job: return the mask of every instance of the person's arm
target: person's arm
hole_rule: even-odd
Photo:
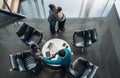
[[[53,64],[60,64],[62,62],[62,58],[59,56],[58,55],[57,59],[52,60],[48,58],[43,57],[42,60],[44,63]]]
[[[49,13],[50,19],[55,20],[56,20],[55,16],[55,12],[54,12],[51,10],[49,10]]]
[[[51,16],[52,21],[53,20],[56,20],[54,16]]]
[[[56,54],[52,54],[51,60],[53,58],[55,58]]]
[[[60,13],[59,11],[55,17],[58,21],[62,21],[65,17],[62,11]]]
[[[41,60],[42,56],[38,55],[37,55],[33,57],[37,60]]]

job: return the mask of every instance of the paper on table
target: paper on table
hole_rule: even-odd
[[[53,43],[51,41],[47,47],[50,51],[56,53],[58,50],[55,44]]]

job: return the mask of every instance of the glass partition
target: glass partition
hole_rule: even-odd
[[[0,28],[4,27],[19,20],[23,18],[25,18],[25,16],[17,13],[12,13],[3,9],[0,9]]]
[[[25,0],[21,2],[21,13],[26,14],[28,18],[47,18],[49,13],[49,9],[48,5],[51,4],[55,4],[57,6],[61,6],[63,9],[64,14],[65,12],[66,17],[71,18],[75,18],[90,17],[106,17],[115,1],[118,1],[116,0]]]

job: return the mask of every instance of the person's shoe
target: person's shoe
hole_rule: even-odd
[[[57,29],[57,33],[59,33],[59,29]]]
[[[60,29],[58,30],[64,32],[65,30],[65,26],[64,28],[60,30]]]

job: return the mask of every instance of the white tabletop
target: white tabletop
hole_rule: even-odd
[[[46,42],[43,47],[42,49],[42,53],[44,57],[48,57],[46,56],[46,52],[48,52],[49,50],[51,56],[52,53],[53,54],[54,54],[60,50],[66,47],[68,47],[68,48],[70,51],[71,53],[71,50],[69,44],[65,41],[61,39],[55,38],[53,39],[52,39]]]

